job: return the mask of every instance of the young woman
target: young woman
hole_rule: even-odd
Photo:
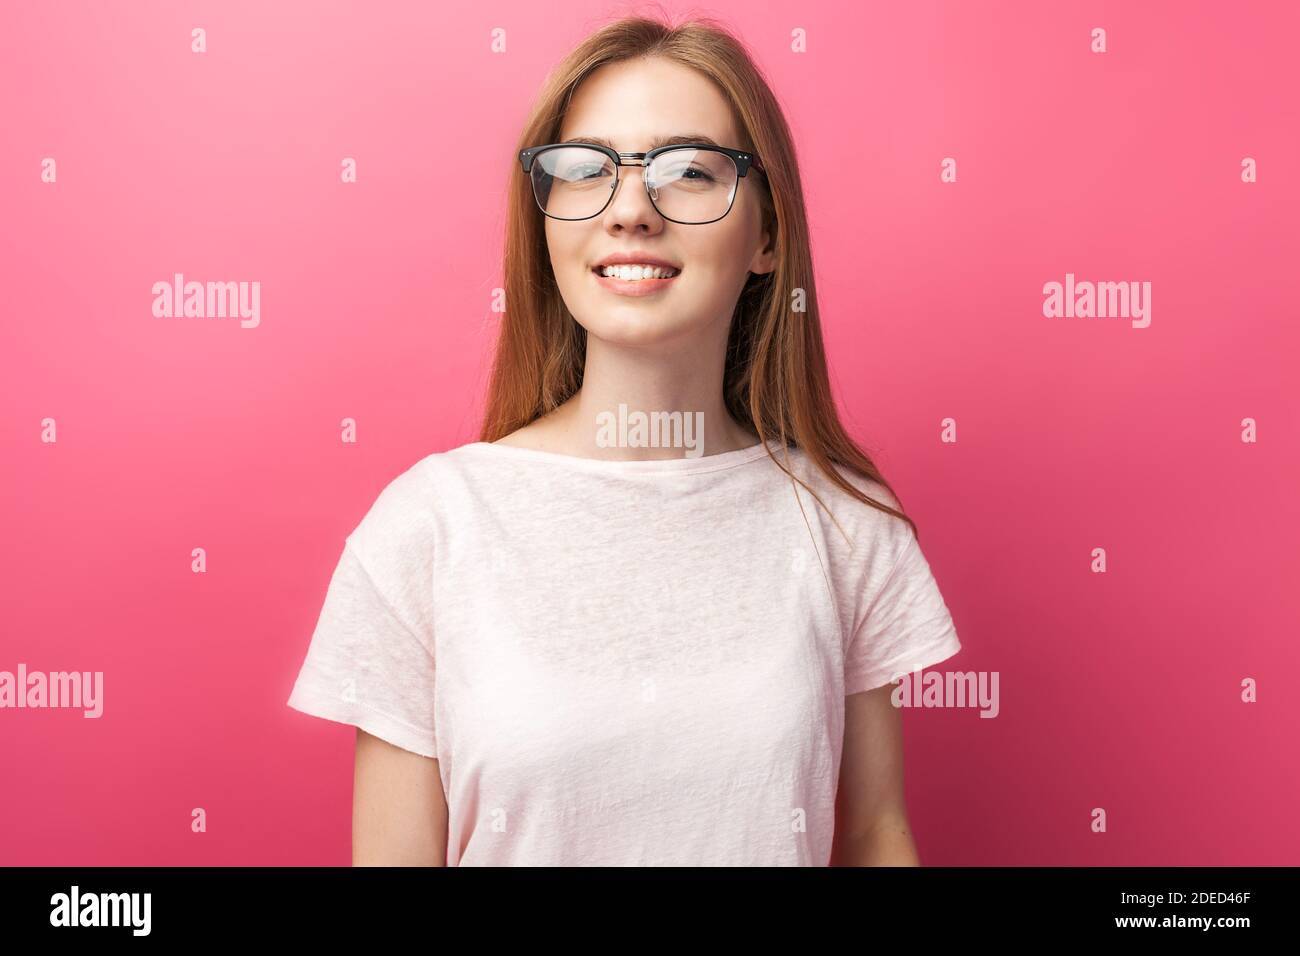
[[[519,142],[505,261],[506,304],[481,440],[423,458],[388,484],[346,542],[289,705],[307,713],[357,726],[352,860],[357,864],[500,865],[770,865],[917,864],[905,809],[899,712],[890,704],[891,680],[952,656],[961,646],[910,519],[869,458],[846,436],[830,397],[798,170],[789,130],[772,94],[738,41],[707,20],[674,27],[635,17],[617,22],[587,39],[551,77]]]

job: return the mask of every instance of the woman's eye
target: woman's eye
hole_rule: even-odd
[[[714,181],[713,176],[706,170],[695,166],[691,166],[672,172],[669,179],[683,179],[693,182]]]

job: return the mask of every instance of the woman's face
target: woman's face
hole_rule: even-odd
[[[761,208],[756,190],[763,174],[753,170],[738,182],[733,208],[720,220],[704,224],[681,224],[663,219],[653,206],[642,182],[642,166],[621,166],[616,194],[601,214],[588,220],[564,221],[545,217],[545,230],[551,263],[563,301],[590,336],[620,346],[680,345],[710,329],[724,336],[748,274],[771,272],[776,263],[761,224]],[[557,141],[584,138],[607,140],[618,152],[648,152],[654,139],[698,133],[725,147],[743,148],[724,96],[703,75],[672,61],[655,58],[607,64],[585,79],[575,93]],[[597,277],[595,265],[613,253],[644,253],[673,264],[681,273],[647,295],[616,291]]]

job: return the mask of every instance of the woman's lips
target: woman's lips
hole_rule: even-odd
[[[651,295],[664,290],[673,282],[680,278],[681,271],[669,278],[651,278],[636,280],[627,280],[601,275],[598,268],[590,271],[601,286],[616,294],[627,296],[640,296]]]

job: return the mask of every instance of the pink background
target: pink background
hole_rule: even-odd
[[[954,709],[906,712],[909,805],[922,858],[928,864],[1293,864],[1300,861],[1297,671],[1300,661],[1297,215],[1300,211],[1297,16],[1295,3],[798,3],[701,6],[733,23],[771,78],[798,137],[832,369],[844,413],[913,512],[965,649],[941,669],[999,671],[1001,715]],[[285,706],[343,540],[387,481],[424,455],[475,439],[493,336],[492,290],[499,285],[503,197],[516,134],[547,69],[618,6],[542,4],[168,2],[6,4],[0,36],[4,113],[0,177],[5,306],[0,342],[5,594],[0,669],[104,671],[105,716],[93,721],[67,709],[0,711],[0,861],[11,864],[344,864],[349,861],[353,731]],[[262,282],[262,322],[153,318],[151,284],[180,270],[190,279]],[[1076,278],[1152,282],[1153,322],[1044,318],[1042,285]],[[1092,27],[1107,28],[1109,53],[1089,52]],[[359,183],[340,183],[342,157],[358,159]],[[358,444],[339,442],[341,418],[358,420]],[[1258,444],[1239,441],[1243,416],[1259,422]],[[1243,677],[1259,681],[1259,703],[1239,701]],[[1108,574],[1089,571],[1092,548],[1107,548]],[[1091,808],[1107,808],[1108,833],[1090,832]],[[940,443],[940,420],[956,418],[959,442]],[[39,181],[43,157],[57,159],[58,184]],[[191,573],[191,548],[207,549],[208,573]],[[193,26],[207,29],[208,52],[190,53]],[[44,417],[57,419],[58,444],[39,441]],[[940,161],[957,159],[958,182],[940,183]],[[1240,181],[1244,156],[1258,160],[1259,182]],[[489,162],[475,168],[462,141],[471,136]],[[793,28],[808,31],[808,53],[790,52]],[[190,832],[193,807],[206,808],[208,832]],[[490,52],[494,27],[507,30],[507,53]]]

